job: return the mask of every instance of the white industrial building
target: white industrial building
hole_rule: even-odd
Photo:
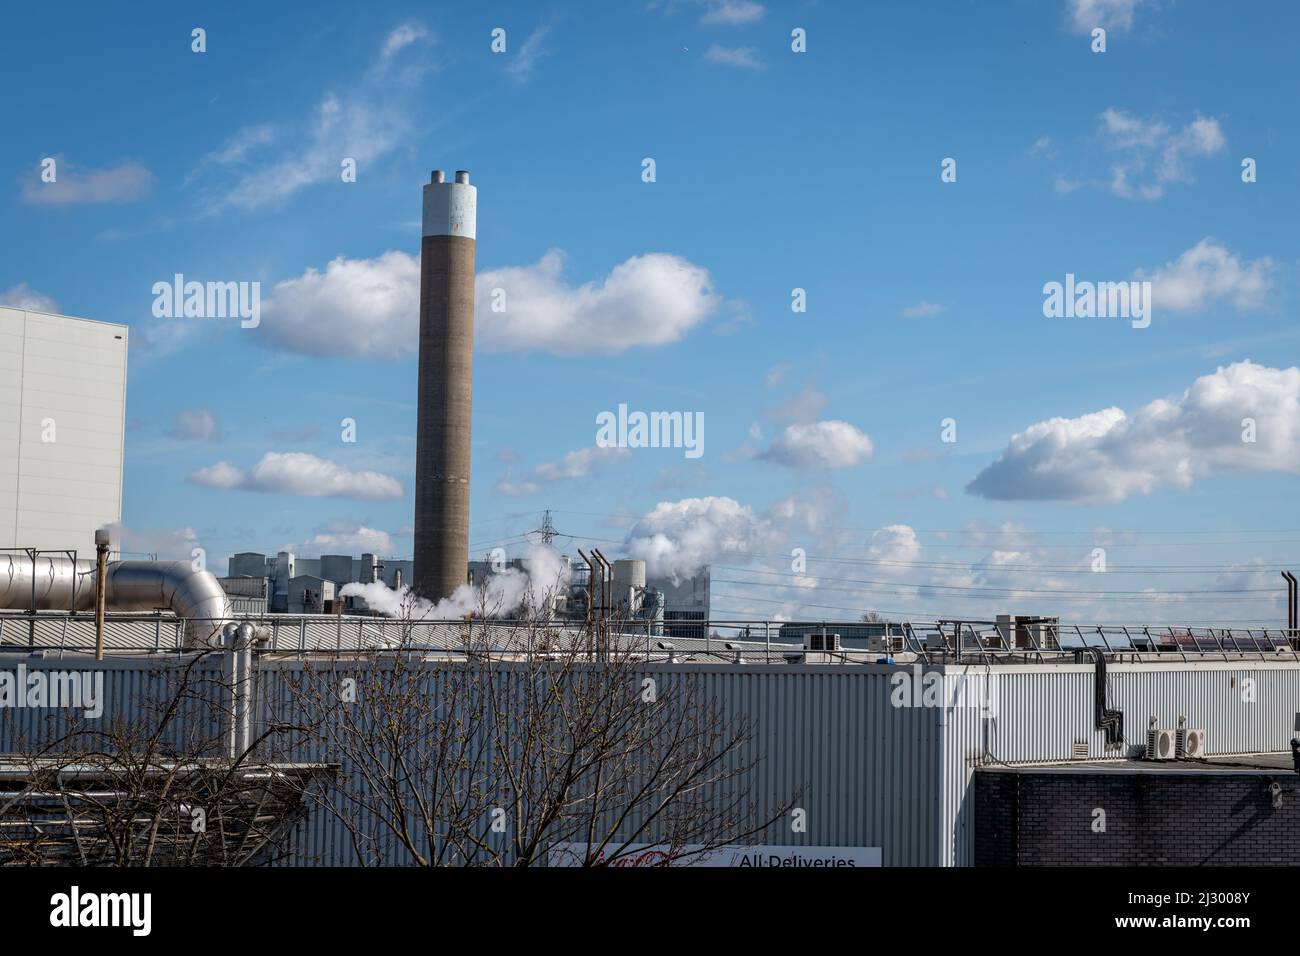
[[[665,691],[684,682],[726,722],[744,717],[751,728],[737,758],[754,788],[759,818],[785,797],[798,793],[806,829],[773,826],[764,843],[785,853],[864,854],[883,866],[1003,865],[1029,859],[1030,841],[1049,837],[1059,845],[1054,862],[1156,864],[1168,862],[1291,864],[1300,859],[1292,834],[1300,815],[1300,800],[1288,750],[1300,717],[1300,656],[1282,629],[1167,631],[1142,650],[1120,629],[1059,627],[1049,646],[1009,647],[993,621],[972,625],[907,624],[899,652],[842,653],[750,642],[647,642],[640,669]],[[140,712],[139,688],[191,659],[180,650],[180,631],[168,625],[158,644],[158,618],[122,615],[112,630],[114,650],[104,663],[77,654],[93,642],[93,624],[86,617],[50,612],[29,639],[29,620],[19,612],[0,612],[0,668],[104,670],[107,705],[118,715]],[[269,724],[292,716],[292,691],[308,670],[328,667],[346,651],[345,670],[371,658],[362,646],[389,644],[401,621],[336,617],[263,621],[270,636],[252,656],[216,655],[202,664],[218,678],[236,665],[255,673],[247,706],[219,709],[217,720],[245,711],[254,738]],[[358,844],[339,818],[315,808],[292,836],[284,862],[300,865],[411,864],[410,855],[392,839]],[[461,654],[463,635],[454,625],[417,625],[410,638],[429,652],[416,666],[436,671]],[[34,734],[49,723],[46,711],[16,710],[15,725],[0,722],[0,754],[14,751],[17,732]],[[505,628],[493,639],[508,670],[513,639]],[[1097,807],[1108,810],[1106,832],[1094,829]],[[337,763],[340,755],[314,751],[303,756]],[[1049,784],[1067,800],[1056,803],[1043,795]],[[33,648],[59,648],[59,655],[33,655]],[[1151,750],[1166,735],[1168,752]]]
[[[128,340],[127,326],[20,309],[0,308],[0,547],[75,550],[84,556],[94,554],[94,530],[121,520]]]

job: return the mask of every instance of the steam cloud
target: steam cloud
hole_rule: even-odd
[[[435,603],[413,596],[407,585],[393,591],[383,582],[346,584],[340,592],[342,596],[361,596],[370,608],[385,616],[404,617],[409,613],[411,621],[449,620],[484,611],[491,616],[506,616],[525,606],[536,608],[543,605],[549,595],[568,589],[569,567],[557,550],[544,544],[531,547],[523,558],[524,572],[510,567],[490,576],[481,588],[468,584],[462,585],[449,597]]]

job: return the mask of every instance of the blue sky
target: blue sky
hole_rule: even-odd
[[[136,4],[128,16],[87,3],[73,17],[29,5],[9,12],[1,170],[0,299],[132,326],[123,525],[127,549],[182,554],[202,545],[218,571],[235,550],[411,554],[419,192],[432,168],[469,169],[480,193],[471,547],[521,549],[549,507],[567,550],[590,542],[677,574],[710,560],[716,615],[852,617],[869,608],[917,617],[1026,611],[1084,620],[1280,622],[1281,578],[1299,543],[1300,385],[1294,312],[1298,139],[1294,4],[1152,0],[869,3],[667,0],[621,4]],[[197,281],[261,282],[264,311],[257,329],[230,319],[155,319],[151,286],[178,273]],[[689,460],[680,449],[595,449],[596,415],[619,407],[704,414],[704,455]],[[1043,285],[1070,274],[1095,282],[1151,281],[1151,326],[1117,318],[1046,318]],[[508,289],[508,315],[485,313],[484,290]],[[58,183],[40,181],[44,158],[57,159]],[[342,159],[357,160],[356,182],[340,180]],[[1106,29],[1106,52],[1093,52],[1092,26]],[[956,182],[940,181],[943,159],[956,159]],[[191,51],[193,28],[206,30],[206,52]],[[793,289],[806,290],[807,311],[791,311]],[[505,29],[506,52],[491,52],[493,29]],[[806,53],[791,50],[793,29],[806,30]],[[1242,182],[1242,159],[1255,160],[1256,182]],[[340,440],[346,418],[356,420],[356,442]]]

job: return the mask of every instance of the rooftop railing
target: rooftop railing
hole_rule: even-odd
[[[1181,660],[1300,659],[1300,632],[1280,628],[1063,623],[1051,618],[1018,618],[1010,621],[788,622],[750,620],[609,620],[588,628],[583,621],[490,619],[410,620],[360,615],[305,615],[267,614],[242,618],[259,626],[264,637],[257,649],[264,653],[290,654],[364,652],[398,648],[427,653],[463,653],[467,643],[505,652],[532,648],[529,633],[565,635],[597,657],[615,648],[656,661],[763,663],[857,663],[916,659],[924,663],[1043,663],[1090,659],[1094,648],[1114,660]],[[95,647],[94,617],[92,613],[0,611],[0,651],[23,649],[74,653]],[[109,613],[105,620],[105,643],[108,650],[140,652],[183,651],[183,622],[166,612],[147,614]]]

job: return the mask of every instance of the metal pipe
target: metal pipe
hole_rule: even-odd
[[[1297,636],[1295,632],[1300,625],[1300,607],[1297,602],[1300,598],[1300,583],[1292,572],[1287,571],[1283,573],[1288,581],[1288,602],[1289,638],[1293,639]]]
[[[586,613],[585,625],[589,643],[589,653],[594,654],[594,637],[592,633],[595,567],[594,560],[580,549],[576,549],[579,555],[587,565],[588,569]]]
[[[1296,596],[1297,582],[1295,577],[1290,571],[1282,571],[1281,575],[1287,583],[1287,636],[1289,644],[1295,636],[1297,610],[1296,605]]]
[[[95,658],[101,662],[104,658],[105,584],[109,550],[109,535],[106,529],[97,529],[95,533],[96,557],[95,617],[96,645]]]
[[[601,639],[599,643],[599,648],[602,658],[607,652],[610,606],[609,600],[613,582],[613,566],[599,549],[592,548],[592,554],[598,561],[602,567],[601,582]]]
[[[219,641],[222,627],[233,618],[229,600],[216,577],[207,571],[196,571],[189,562],[109,561],[102,583],[105,609],[117,611],[149,611],[166,607],[184,622],[187,646],[212,646]],[[13,555],[0,555],[0,609],[65,610],[90,611],[101,588],[94,563],[49,556],[28,561]]]

